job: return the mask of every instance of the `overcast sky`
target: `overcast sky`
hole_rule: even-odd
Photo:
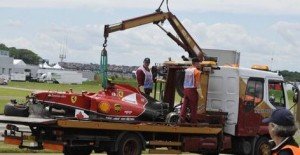
[[[300,0],[185,0],[169,0],[169,10],[177,16],[201,48],[235,50],[241,53],[241,66],[249,67],[253,64],[265,64],[270,66],[272,70],[279,70],[300,71]],[[0,42],[9,47],[24,48],[32,50],[44,59],[49,59],[50,63],[58,63],[60,54],[66,51],[66,62],[99,63],[100,59],[100,54],[104,40],[103,33],[104,25],[117,23],[130,18],[152,13],[158,8],[162,0],[0,0]],[[152,62],[163,62],[170,57],[174,60],[180,60],[181,55],[188,55],[161,30],[155,25],[150,24],[143,26],[110,34],[107,45],[109,64],[126,65],[140,65],[145,57],[150,57]],[[164,27],[171,32],[173,31],[169,24],[165,22]],[[167,11],[166,5],[162,5],[162,10]]]

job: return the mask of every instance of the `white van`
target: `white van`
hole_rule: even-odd
[[[9,77],[6,75],[0,75],[0,85],[7,85],[8,83]]]

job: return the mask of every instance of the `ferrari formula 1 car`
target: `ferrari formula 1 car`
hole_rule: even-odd
[[[81,94],[77,94],[70,91],[68,92],[39,91],[33,93],[27,97],[27,103],[22,104],[18,104],[14,101],[6,105],[4,110],[4,114],[9,116],[36,117],[74,117],[81,118],[85,115],[93,119],[101,118],[115,120],[130,120],[153,121],[164,121],[168,113],[168,104],[160,102],[149,96],[142,94],[135,88],[129,85],[111,83],[109,87],[96,93],[82,92]]]

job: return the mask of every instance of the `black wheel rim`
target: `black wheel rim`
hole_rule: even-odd
[[[124,155],[138,155],[138,149],[137,151],[138,146],[137,142],[133,140],[129,140],[125,143],[123,151],[124,153]]]

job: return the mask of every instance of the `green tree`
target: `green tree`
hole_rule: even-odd
[[[291,72],[287,70],[283,70],[278,72],[284,77],[285,81],[288,81],[286,82],[291,81],[300,81],[300,73],[295,71],[296,72]]]
[[[10,48],[10,56],[15,58],[16,59],[22,59],[26,64],[30,64],[37,65],[39,64],[39,60],[42,58],[38,56],[38,55],[31,51],[26,49],[20,49]]]
[[[0,49],[3,50],[8,50],[8,46],[7,48],[6,45],[1,43],[0,45]]]
[[[30,50],[26,49],[18,49],[14,47],[12,47],[8,48],[5,44],[0,44],[0,50],[6,50],[10,52],[9,56],[14,58],[15,59],[21,59],[27,64],[38,65],[39,63],[39,59],[40,61],[41,57],[37,55],[37,54]]]

